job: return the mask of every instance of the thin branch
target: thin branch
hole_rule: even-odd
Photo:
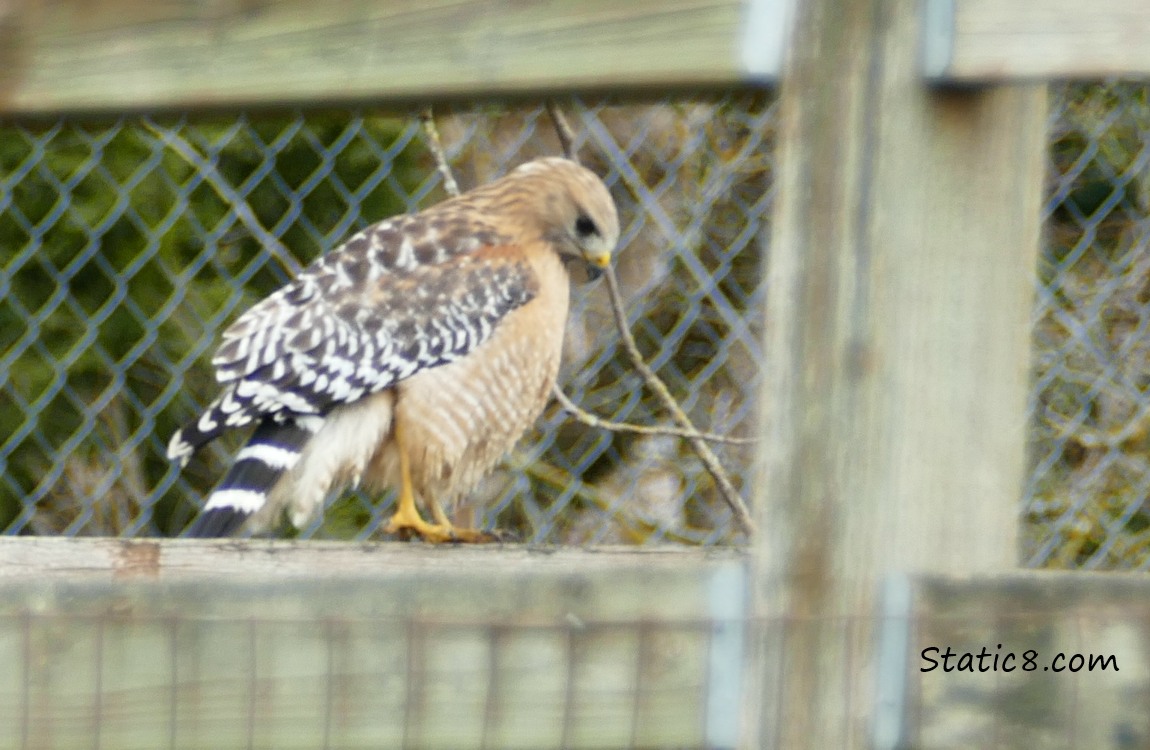
[[[613,267],[607,266],[604,274],[615,321],[625,350],[646,383],[670,412],[677,423],[685,430],[697,433],[695,426],[664,383],[647,364],[637,346],[629,327],[623,301]],[[701,436],[686,438],[715,481],[725,501],[733,513],[742,530],[749,536],[755,535],[756,527],[749,510],[731,481],[720,461]]]
[[[610,299],[616,322],[625,350],[644,380],[680,425],[681,431],[610,422],[599,418],[575,406],[556,386],[553,391],[562,404],[578,418],[594,426],[616,431],[625,431],[648,434],[673,434],[686,438],[715,481],[725,501],[732,511],[742,531],[750,537],[755,533],[755,525],[747,508],[720,462],[705,441],[712,439],[720,439],[726,442],[742,442],[742,439],[723,438],[699,432],[665,385],[647,364],[638,349],[629,328],[624,306],[613,269],[609,266],[605,272]],[[430,107],[420,115],[448,193],[458,195],[458,189],[448,165],[431,110]],[[574,135],[565,117],[554,101],[548,101],[547,108],[566,157],[578,162],[574,147]]]
[[[729,437],[708,433],[701,433],[693,429],[681,429],[670,427],[654,427],[615,422],[603,419],[582,409],[571,401],[555,384],[552,391],[564,408],[579,420],[591,426],[613,431],[660,435],[669,435],[686,438],[696,437],[707,440],[735,444],[754,443],[754,439]],[[428,138],[429,147],[432,152],[448,193],[454,196],[459,194],[458,187],[446,158],[441,139],[434,119],[433,110],[429,107],[421,112],[420,118]],[[558,132],[567,158],[575,159],[572,147],[574,137],[562,113],[553,101],[549,101],[547,107]]]
[[[640,434],[670,436],[684,438],[699,438],[707,441],[738,445],[755,444],[758,438],[741,438],[672,427],[639,425],[606,420],[575,405],[556,383],[553,387],[553,394],[563,408],[579,421],[589,426],[617,432],[628,432]]]
[[[443,181],[446,192],[452,197],[460,196],[460,190],[447,159],[435,120],[432,108],[429,106],[419,114],[423,126],[429,140],[430,148],[435,158],[438,170]]]
[[[663,382],[647,364],[638,349],[629,328],[624,305],[613,268],[609,266],[605,272],[609,296],[617,327],[628,356],[647,384],[669,411],[682,429],[682,436],[687,439],[712,477],[744,533],[751,537],[755,532],[755,526],[748,508],[738,493],[718,458],[706,443],[709,436],[699,432]],[[565,155],[570,159],[578,161],[574,149],[574,134],[561,110],[553,100],[549,100],[546,107]],[[630,425],[615,425],[578,409],[577,416],[586,415],[608,429],[645,432],[645,429],[635,429]],[[570,402],[555,388],[556,395],[563,401]]]
[[[552,121],[563,152],[566,158],[579,163],[578,157],[574,147],[574,134],[562,112],[554,100],[548,100],[546,106],[547,111]]]
[[[736,438],[700,432],[693,428],[683,429],[645,426],[609,421],[584,410],[572,402],[560,389],[557,384],[553,388],[554,395],[568,411],[580,421],[591,426],[613,431],[660,435],[668,435],[686,438],[697,438],[714,442],[720,442],[732,444],[751,444],[758,441],[753,438]],[[547,111],[552,121],[565,156],[569,159],[579,162],[574,147],[575,136],[565,116],[554,100],[548,100],[546,106]]]

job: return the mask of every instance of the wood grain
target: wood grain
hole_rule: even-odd
[[[477,568],[489,576],[496,572],[530,572],[541,576],[629,568],[672,571],[726,564],[743,559],[745,554],[735,549],[692,549],[675,546],[657,547],[603,546],[590,548],[514,545],[430,545],[419,543],[211,539],[144,539],[25,537],[0,537],[0,581],[59,578],[64,580],[141,578],[165,581],[184,578],[225,577],[284,579],[320,579],[362,576],[375,577],[403,573],[459,572]]]
[[[207,4],[175,0],[13,0],[0,6],[0,113],[33,113],[306,104],[425,100],[437,98],[663,86],[723,86],[763,83],[778,72],[789,0],[676,0],[532,2],[477,0],[216,0]]]
[[[924,70],[928,77],[943,81],[973,83],[1026,79],[1097,78],[1109,76],[1150,76],[1150,4],[1142,0],[1097,0],[1090,2],[1072,0],[927,0],[924,5]]]
[[[1068,738],[1078,747],[1142,746],[1150,735],[1144,700],[1150,669],[1150,582],[1144,574],[1021,571],[1016,574],[954,578],[931,576],[914,582],[913,639],[908,650],[910,691],[905,712],[912,722],[905,747],[1064,747]],[[963,654],[978,654],[985,650],[984,671],[957,668]],[[944,663],[942,657],[948,647],[955,656]]]
[[[1017,509],[1024,473],[1031,303],[1039,235],[1045,143],[1046,98],[1043,86],[933,92],[921,84],[915,0],[811,0],[803,4],[787,75],[781,87],[777,198],[768,272],[767,362],[762,399],[764,478],[758,495],[759,615],[811,623],[784,629],[762,643],[768,676],[761,688],[765,747],[867,747],[875,684],[874,626],[880,582],[893,573],[964,573],[1008,570],[1016,564]]]
[[[707,700],[715,668],[736,676],[741,664],[744,562],[740,553],[504,548],[433,548],[418,544],[341,544],[244,541],[158,541],[0,538],[0,729],[0,747],[218,748],[223,747],[545,747],[705,746],[716,728]],[[727,593],[736,621],[717,614],[714,598]]]

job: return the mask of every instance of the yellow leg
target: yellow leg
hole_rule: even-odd
[[[432,517],[435,523],[442,525],[451,525],[451,522],[442,508],[439,502],[434,498],[429,498],[427,503],[431,511]]]
[[[397,421],[395,428],[395,439],[398,447],[401,481],[396,511],[384,529],[385,533],[405,536],[416,534],[429,543],[461,542],[474,543],[497,541],[499,536],[476,530],[455,528],[434,498],[429,502],[436,524],[430,524],[421,517],[416,506],[410,471],[410,464],[400,425]]]

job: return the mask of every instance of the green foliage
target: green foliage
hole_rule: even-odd
[[[209,399],[214,388],[207,362],[221,323],[283,282],[294,264],[306,263],[356,228],[406,209],[394,186],[410,193],[428,172],[406,122],[398,119],[334,114],[310,116],[304,129],[296,115],[183,123],[119,122],[0,126],[0,422],[8,428],[0,445],[0,530],[16,522],[22,532],[165,533],[187,521],[186,488],[145,509],[143,500],[178,479],[163,455],[163,441]],[[291,255],[263,246],[237,216],[236,203],[245,203],[261,226],[280,239]],[[167,133],[191,147],[191,154],[214,166],[218,180],[160,137]],[[189,472],[192,491],[204,493],[216,478],[211,471]],[[18,518],[26,500],[38,503],[36,518]],[[96,516],[93,501],[125,512]]]
[[[4,416],[20,426],[0,449],[8,471],[0,480],[0,524],[20,533],[172,534],[189,522],[196,500],[211,489],[244,435],[225,435],[179,472],[163,458],[166,438],[216,394],[208,359],[222,328],[243,309],[277,287],[294,269],[359,226],[406,209],[400,194],[425,205],[442,196],[425,194],[437,178],[415,123],[334,113],[254,118],[3,128],[0,184],[13,193],[11,204],[0,204],[0,241],[14,250],[0,268],[6,287],[1,295]],[[739,95],[675,102],[597,106],[583,110],[602,127],[587,128],[581,156],[598,172],[611,175],[629,239],[617,265],[622,284],[634,300],[637,338],[673,391],[704,427],[743,436],[752,429],[760,346],[753,324],[763,297],[758,238],[769,199],[771,97]],[[735,533],[718,493],[693,453],[679,439],[654,439],[590,429],[553,408],[543,416],[507,470],[497,471],[470,495],[478,524],[556,542],[677,540],[695,544],[731,540]],[[603,296],[588,288],[577,293],[565,368],[579,376],[570,393],[607,417],[650,424],[665,421],[659,404],[639,386],[626,355],[611,348],[612,318]],[[459,182],[468,187],[490,180],[516,164],[560,149],[541,107],[489,105],[438,118]],[[304,533],[329,538],[364,536],[378,526],[382,509],[376,499],[353,493],[329,506],[321,528]],[[741,483],[752,448],[721,447]]]
[[[0,526],[24,533],[169,534],[183,527],[195,509],[187,500],[210,491],[241,435],[220,442],[179,473],[164,458],[164,440],[216,393],[208,361],[223,325],[353,229],[400,211],[434,171],[409,121],[335,113],[207,120],[0,125],[0,425]],[[1067,86],[1056,94],[1060,112],[1051,135],[1050,211],[1039,273],[1041,290],[1036,326],[1029,504],[1023,531],[1026,559],[1048,566],[1145,567],[1150,561],[1150,260],[1146,251],[1150,204],[1150,86],[1118,83]],[[601,148],[585,147],[584,156],[603,174],[611,165],[594,161],[619,148],[631,172],[615,187],[625,226],[635,230],[618,266],[623,284],[636,291],[636,337],[680,400],[720,431],[747,429],[745,395],[759,376],[758,332],[739,329],[762,301],[760,259],[753,243],[770,185],[769,100],[599,107]],[[476,494],[501,498],[499,525],[520,530],[550,523],[557,541],[668,539],[682,530],[688,542],[724,528],[714,493],[683,444],[589,430],[551,411],[540,423],[549,445],[546,455],[513,455],[516,476],[498,474]],[[454,159],[464,185],[485,181],[523,158],[556,151],[533,111],[499,108],[459,115]],[[615,418],[645,423],[660,422],[659,408],[640,393],[625,358],[615,355],[585,370],[602,352],[595,340],[612,325],[592,293],[581,313],[587,342],[568,366],[584,380],[583,405]],[[354,494],[334,504],[318,534],[339,539],[361,534],[379,511]],[[288,250],[266,244],[238,216],[243,207]],[[515,483],[531,502],[511,503],[501,488]],[[724,450],[749,466],[751,451]]]

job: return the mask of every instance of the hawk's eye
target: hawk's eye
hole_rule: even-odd
[[[599,231],[593,220],[584,214],[580,214],[576,220],[575,225],[576,234],[581,238],[587,238],[593,235],[598,235]]]

